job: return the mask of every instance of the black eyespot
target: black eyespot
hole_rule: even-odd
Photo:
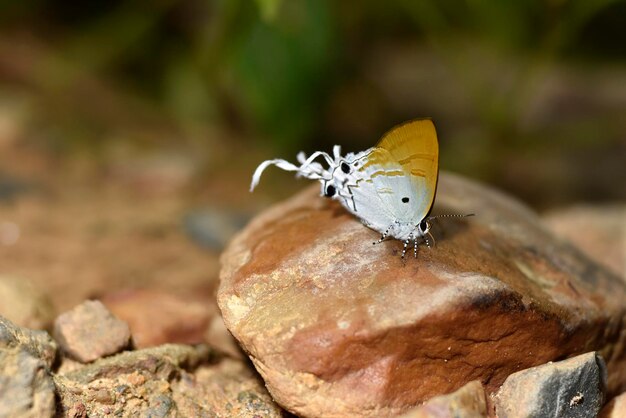
[[[401,199],[403,203],[408,203],[409,201],[409,197],[404,197]]]
[[[342,172],[344,172],[346,174],[350,173],[350,167],[346,162],[342,162],[340,166]]]
[[[331,197],[335,195],[336,193],[336,188],[332,185],[328,185],[325,191],[325,196],[327,197]]]
[[[426,221],[422,221],[419,225],[420,228],[422,232],[425,232],[428,228],[428,223]]]

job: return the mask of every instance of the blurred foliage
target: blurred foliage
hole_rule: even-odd
[[[267,152],[288,155],[300,149],[326,149],[338,142],[353,150],[370,147],[385,130],[402,120],[432,115],[438,124],[442,145],[442,166],[487,180],[512,190],[540,206],[575,199],[626,199],[626,186],[610,182],[617,176],[626,179],[622,163],[626,152],[626,42],[626,2],[615,0],[465,0],[332,1],[328,0],[227,0],[81,1],[35,0],[27,2],[0,1],[0,102],[23,103],[29,128],[46,145],[59,150],[84,149],[98,150],[114,139],[140,144],[158,142],[193,144],[198,149],[215,147],[220,140],[213,133],[218,129],[248,147],[271,147]]]

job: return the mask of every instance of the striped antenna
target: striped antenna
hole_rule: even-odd
[[[444,214],[432,216],[428,217],[427,220],[432,220],[440,218],[461,218],[475,216],[475,214],[471,213],[473,214]]]

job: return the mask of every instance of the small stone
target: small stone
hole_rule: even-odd
[[[97,402],[103,404],[114,404],[115,402],[115,394],[106,389],[99,389],[92,395],[92,399]]]
[[[54,326],[54,336],[66,353],[73,358],[84,363],[90,362],[105,356],[115,354],[129,346],[131,334],[128,325],[113,316],[100,301],[87,301],[60,316],[56,320]]]
[[[401,416],[401,418],[472,418],[487,417],[487,407],[485,393],[482,384],[478,381],[472,381],[453,393],[432,398],[423,405]]]
[[[137,372],[131,373],[133,374],[128,375],[127,380],[131,386],[139,386],[144,384],[146,380],[145,376]]]
[[[141,289],[143,290],[128,290],[107,294],[101,298],[102,303],[117,317],[127,322],[130,328],[135,346],[139,348],[144,348],[169,343],[175,343],[196,344],[205,342],[205,334],[213,317],[218,311],[214,304],[207,303],[205,299],[186,297],[159,290]]]
[[[603,403],[604,393],[606,386],[606,371],[604,361],[595,352],[591,352],[559,362],[551,363],[535,367],[512,374],[508,377],[495,397],[496,413],[499,418],[526,418],[559,417],[584,418],[597,416]]]
[[[600,414],[598,418],[626,418],[626,391],[620,395],[614,398],[602,409]]]
[[[226,326],[250,357],[276,401],[293,413],[308,416],[349,416],[376,417],[401,413],[437,395],[453,392],[472,380],[480,380],[489,394],[494,393],[512,372],[595,350],[606,354],[611,392],[626,386],[626,327],[626,283],[620,277],[597,264],[570,243],[553,237],[536,214],[508,196],[471,181],[442,171],[433,214],[477,214],[472,218],[436,220],[431,231],[438,245],[431,249],[421,245],[417,258],[400,259],[402,243],[391,240],[372,246],[381,235],[365,227],[335,201],[320,198],[318,184],[257,216],[239,235],[235,236],[223,254],[218,301]]]
[[[19,326],[34,329],[44,329],[49,328],[52,324],[54,317],[52,306],[50,301],[45,294],[38,290],[28,282],[26,280],[10,276],[0,275],[0,314],[14,323]]]

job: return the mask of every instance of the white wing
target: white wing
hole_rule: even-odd
[[[365,225],[381,233],[388,232],[391,236],[400,237],[407,237],[421,219],[417,219],[415,208],[421,199],[402,166],[391,157],[388,151],[380,148],[374,148],[353,156],[347,156],[346,161],[350,167],[349,173],[344,172],[340,163],[333,173],[333,180],[338,190],[342,190],[342,195],[336,197],[351,213],[360,218]]]

